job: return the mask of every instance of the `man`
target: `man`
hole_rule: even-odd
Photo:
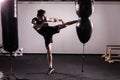
[[[59,33],[60,30],[68,26],[69,25],[71,25],[78,22],[78,20],[76,20],[64,23],[62,19],[52,18],[47,18],[45,15],[46,11],[42,9],[41,9],[37,11],[37,17],[34,17],[31,22],[33,24],[33,28],[40,34],[44,37],[46,50],[47,50],[47,57],[49,68],[48,74],[50,74],[54,71],[53,64],[52,52],[51,45],[53,41],[52,38],[54,34]],[[54,26],[50,26],[49,27],[48,22],[60,22],[62,23]]]

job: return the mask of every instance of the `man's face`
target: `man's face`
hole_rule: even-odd
[[[45,13],[41,16],[38,17],[43,20],[46,19]]]
[[[44,13],[42,17],[43,20],[46,18],[45,13]]]

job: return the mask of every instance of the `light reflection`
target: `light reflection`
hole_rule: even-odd
[[[1,3],[5,0],[0,0],[0,4]]]

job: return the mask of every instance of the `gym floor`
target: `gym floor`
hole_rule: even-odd
[[[120,80],[120,69],[119,71],[120,66],[120,62],[109,63],[104,61],[100,54],[87,54],[82,57],[82,55],[78,54],[75,55],[71,54],[67,55],[63,54],[54,54],[53,57],[54,58],[53,63],[54,61],[53,65],[55,69],[55,72],[53,74],[49,75],[47,74],[48,68],[46,55],[44,54],[29,54],[21,56],[13,57],[12,68],[13,73],[17,78],[25,80],[25,79],[32,80]],[[10,64],[10,60],[11,60],[10,56],[0,56],[0,71],[4,73],[5,74],[9,74],[10,71],[11,73]],[[83,65],[82,63],[82,59],[84,58]],[[82,70],[82,64],[83,66],[83,73]],[[14,76],[12,80],[16,80],[14,78]]]

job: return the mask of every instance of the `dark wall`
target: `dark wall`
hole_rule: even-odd
[[[74,0],[17,0],[20,1],[76,1]],[[120,0],[94,0],[97,1],[120,1]]]

